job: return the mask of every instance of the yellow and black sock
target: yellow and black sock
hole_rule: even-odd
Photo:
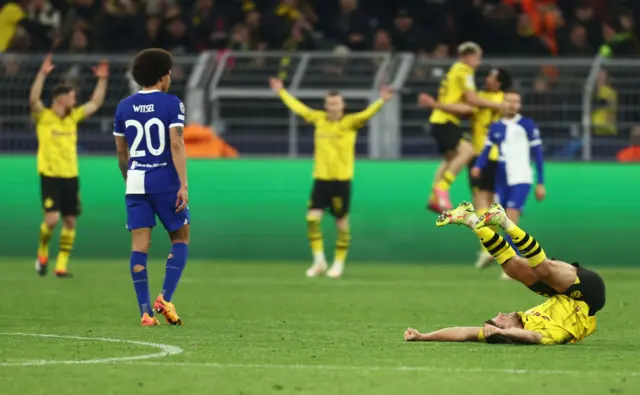
[[[547,259],[546,254],[537,241],[537,240],[528,234],[516,225],[511,222],[506,231],[512,239],[516,248],[517,248],[528,261],[530,266],[534,267],[540,264]]]
[[[60,241],[59,252],[56,261],[56,266],[55,270],[58,272],[66,272],[69,261],[69,258],[72,251],[76,233],[74,229],[71,229],[63,227],[60,236]]]
[[[348,250],[350,245],[351,238],[350,229],[344,230],[338,230],[335,252],[334,257],[334,263],[344,264],[346,260],[348,254]]]
[[[322,232],[321,227],[321,222],[320,218],[308,216],[307,219],[307,234],[312,252],[315,260],[324,256],[324,249]]]
[[[476,209],[476,213],[477,217],[480,217],[485,214],[488,210],[487,208],[478,208],[480,209]],[[488,228],[492,230],[493,232],[497,233],[498,231],[498,227],[494,226],[489,226]],[[480,245],[481,243],[481,247],[484,251],[488,252],[488,251],[482,242],[481,240]]]
[[[448,191],[453,183],[455,182],[456,178],[456,174],[450,171],[445,171],[441,179],[438,183],[437,188],[443,190]]]
[[[497,233],[486,227],[474,231],[479,238],[484,247],[496,260],[501,265],[517,255],[516,253],[506,241],[506,240]]]
[[[43,222],[40,227],[40,232],[39,239],[38,250],[37,254],[39,258],[47,260],[49,252],[49,243],[53,234],[53,230],[51,229]]]

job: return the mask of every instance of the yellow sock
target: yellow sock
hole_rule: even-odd
[[[517,255],[515,251],[511,247],[500,235],[489,228],[485,227],[474,231],[479,238],[483,245],[487,250],[495,259],[501,265]]]
[[[43,222],[40,227],[40,231],[38,249],[37,255],[40,258],[48,259],[49,249],[49,243],[51,239],[53,231]]]
[[[547,259],[546,255],[544,251],[536,240],[516,225],[511,222],[506,231],[512,239],[516,247],[527,259],[531,267],[535,267]]]
[[[324,251],[323,238],[321,228],[321,223],[319,218],[313,217],[307,217],[307,234],[312,252],[315,260],[322,259],[324,260]]]
[[[339,263],[344,264],[347,257],[351,239],[350,230],[349,229],[345,230],[338,230],[338,232],[334,257],[334,263]]]
[[[56,261],[56,266],[55,270],[58,271],[66,272],[74,242],[76,233],[74,229],[69,229],[63,227],[60,236],[60,246],[58,255]]]
[[[443,174],[442,178],[438,183],[437,188],[439,189],[448,191],[453,183],[455,182],[456,176],[455,174],[450,171],[445,171]]]

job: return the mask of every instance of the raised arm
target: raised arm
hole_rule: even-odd
[[[30,91],[29,102],[31,110],[33,115],[37,117],[45,108],[41,98],[42,93],[45,81],[47,76],[56,66],[52,63],[52,55],[48,54],[45,58],[37,75],[31,87]]]
[[[93,68],[94,74],[98,79],[97,83],[91,98],[88,102],[83,105],[84,111],[84,116],[88,117],[94,114],[103,105],[106,94],[109,72],[109,66],[106,61],[102,61],[97,66]]]
[[[469,104],[463,103],[444,104],[437,101],[432,96],[425,93],[421,93],[418,97],[418,105],[424,108],[438,109],[446,112],[455,114],[463,116],[467,116],[473,114],[475,108]]]
[[[388,86],[382,86],[380,89],[380,98],[372,103],[366,108],[362,111],[349,115],[349,117],[353,123],[353,128],[358,129],[364,126],[368,120],[372,118],[383,106],[386,102],[392,99],[394,92],[392,88]]]
[[[450,328],[445,328],[434,332],[426,333],[421,333],[413,328],[409,328],[405,331],[404,336],[405,341],[417,341],[440,342],[463,342],[478,341],[482,328],[478,327],[454,327]]]
[[[272,90],[279,95],[284,104],[293,112],[304,119],[308,122],[312,122],[323,112],[311,109],[292,95],[284,88],[282,80],[275,78],[270,78],[270,85]]]

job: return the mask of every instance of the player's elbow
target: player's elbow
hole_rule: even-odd
[[[171,143],[170,144],[171,151],[175,153],[178,152],[182,152],[183,149],[184,151],[185,145],[184,140],[182,139],[172,139]]]

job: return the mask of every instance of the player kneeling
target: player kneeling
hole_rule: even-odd
[[[605,286],[601,276],[582,267],[576,263],[572,264],[547,258],[544,251],[535,239],[509,220],[502,206],[494,204],[484,216],[478,218],[471,203],[464,202],[452,210],[443,212],[436,222],[437,227],[452,224],[465,225],[473,230],[487,249],[510,277],[520,281],[531,290],[548,298],[547,302],[523,312],[500,313],[492,319],[485,322],[483,327],[464,327],[448,328],[430,333],[421,333],[411,327],[405,331],[404,337],[406,341],[424,341],[455,342],[476,341],[492,343],[525,344],[552,344],[575,343],[584,339],[596,330],[596,314],[605,305]],[[500,235],[491,230],[488,226],[499,226],[512,238],[516,247],[524,257],[520,257]]]

